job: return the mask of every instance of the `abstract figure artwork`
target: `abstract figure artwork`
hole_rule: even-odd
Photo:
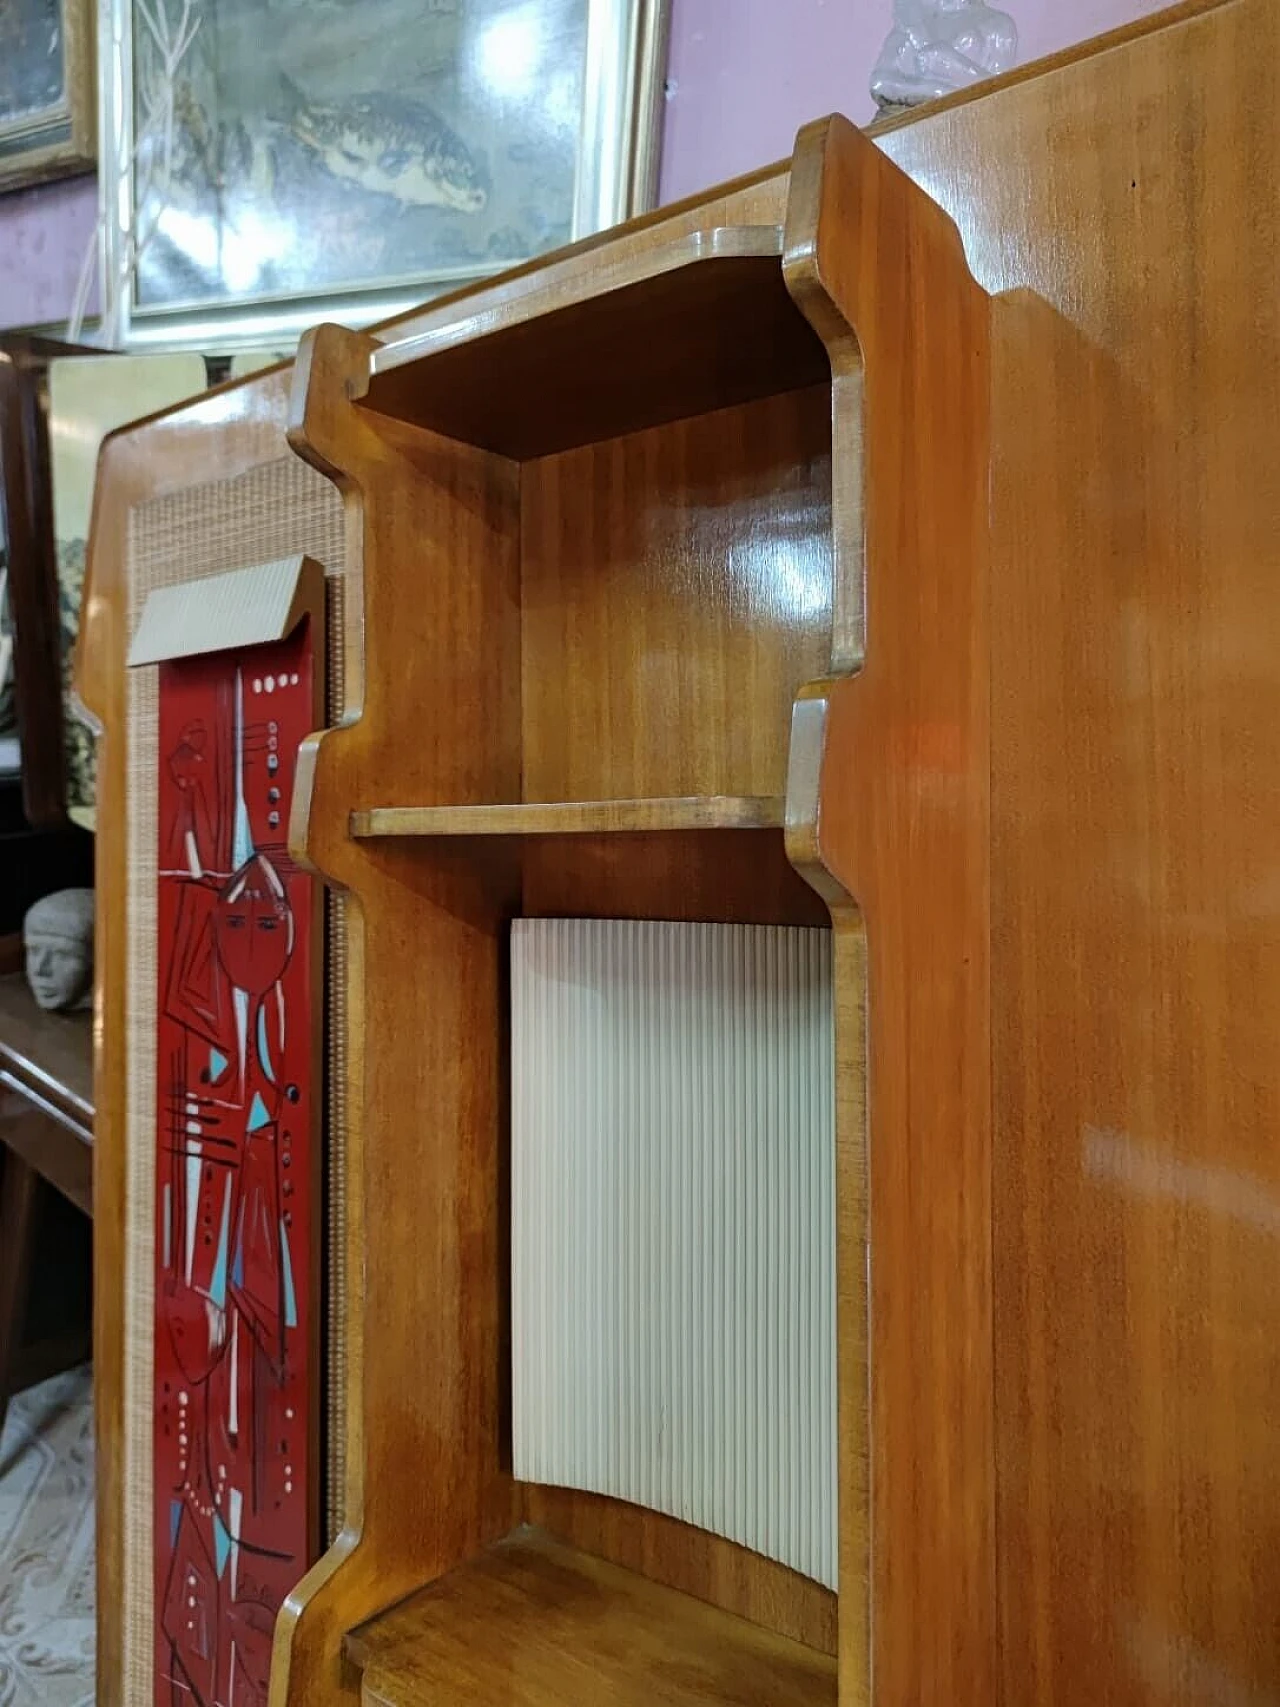
[[[168,1707],[265,1707],[275,1614],[311,1561],[315,1532],[311,1438],[315,1368],[312,1262],[318,1215],[312,1123],[319,1091],[313,988],[318,952],[313,881],[288,859],[286,835],[298,745],[314,724],[313,643],[308,620],[271,645],[168,662],[160,665],[155,1409],[156,1703]]]
[[[912,106],[963,90],[984,79],[1010,69],[1017,61],[1018,29],[1012,16],[985,4],[983,0],[894,0],[894,24],[872,74],[871,92],[881,107]]]

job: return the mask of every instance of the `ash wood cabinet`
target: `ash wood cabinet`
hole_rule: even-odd
[[[1269,0],[1194,0],[1101,42],[864,136],[835,119],[802,132],[792,161],[364,335],[321,326],[293,364],[120,436],[105,453],[81,691],[105,723],[99,860],[127,892],[128,718],[122,680],[131,519],[163,492],[213,506],[267,469],[287,500],[258,559],[305,548],[341,571],[341,714],[304,747],[291,843],[342,895],[329,987],[343,996],[331,1069],[331,1543],[276,1625],[271,1704],[824,1703],[829,1707],[1194,1707],[1280,1691],[1272,1585],[1280,1474],[1278,930],[1278,734],[1280,321],[1277,315],[1280,19]],[[839,1593],[675,1519],[510,1474],[506,934],[516,916],[804,924],[832,931],[836,982]],[[99,1318],[105,1704],[145,1698],[145,1653],[119,1612],[147,1571],[127,1522],[126,1442],[147,1438],[120,1241],[141,1237],[127,1145],[131,1038],[108,1023],[100,1043],[96,1190],[101,1285],[122,1307]],[[102,1013],[125,1010],[132,946],[107,906],[99,952]]]
[[[342,488],[362,546],[365,687],[360,718],[309,743],[292,845],[358,903],[361,939],[350,986],[349,1166],[362,1171],[360,1203],[347,1231],[362,1253],[348,1330],[361,1347],[347,1472],[360,1489],[362,1533],[299,1593],[297,1624],[280,1637],[277,1680],[289,1699],[319,1699],[345,1646],[373,1700],[502,1699],[507,1677],[531,1670],[524,1701],[568,1699],[583,1666],[608,1666],[617,1700],[834,1702],[865,1690],[872,1619],[869,1374],[882,1354],[869,1340],[864,1251],[877,1233],[911,1251],[912,1290],[953,1327],[940,1343],[904,1337],[891,1425],[911,1464],[892,1497],[957,1515],[945,1588],[922,1565],[920,1599],[957,1595],[990,1546],[990,1522],[968,1494],[989,1475],[990,1369],[964,1354],[988,1304],[985,1061],[984,685],[976,620],[985,588],[989,308],[950,221],[856,129],[832,119],[801,134],[780,220],[751,223],[712,203],[672,233],[658,224],[583,248],[475,300],[375,339],[325,326],[305,338],[293,381],[290,444]],[[508,1470],[506,939],[512,917],[565,916],[823,925],[836,931],[840,1595],[705,1531],[597,1496],[519,1483]],[[876,1105],[866,1103],[866,988],[891,940],[898,963],[919,964],[910,1004],[938,1051],[908,1064],[923,1102],[911,1140],[940,1158],[904,1221],[872,1229],[866,1188],[868,1121],[894,1122],[890,1063]],[[967,790],[878,819],[899,875],[869,952],[854,894],[870,864],[858,795],[920,714],[946,725]],[[890,396],[929,432],[890,435],[892,454],[866,460]],[[923,685],[910,708],[884,702],[895,658]],[[945,1404],[962,1457],[943,1464],[931,1444]],[[405,1468],[415,1426],[432,1442],[406,1499]],[[402,1596],[444,1577],[384,1624],[352,1632]],[[894,578],[876,576],[894,530]]]

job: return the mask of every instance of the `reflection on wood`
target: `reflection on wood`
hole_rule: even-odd
[[[542,803],[461,807],[386,807],[351,814],[351,835],[361,838],[390,836],[561,835],[713,829],[780,827],[784,804],[779,797],[722,797]]]
[[[701,1707],[720,1702],[745,1707],[835,1707],[835,1664],[824,1656],[531,1531],[523,1528],[347,1641],[347,1655],[363,1675],[363,1700],[384,1707],[471,1707],[472,1703],[501,1700],[505,1707],[557,1707],[589,1697],[593,1707]]]

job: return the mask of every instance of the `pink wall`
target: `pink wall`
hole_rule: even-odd
[[[37,189],[0,196],[0,328],[65,321],[72,304],[88,244],[93,238],[97,209],[96,180],[82,176]]]
[[[893,0],[674,0],[662,181],[663,200],[675,200],[790,154],[797,129],[810,119],[838,110],[861,124],[874,116],[869,84],[872,68],[892,21]],[[1020,30],[1020,61],[1025,63],[1158,10],[1170,0],[989,0],[1014,14]]]
[[[674,200],[787,155],[800,124],[829,111],[842,111],[861,123],[870,118],[869,74],[892,17],[892,0],[673,0],[672,38],[662,180],[663,200]],[[0,327],[60,321],[66,317],[95,214],[93,180],[83,179],[0,198]],[[1157,10],[1164,0],[1001,0],[1019,22],[1024,62]]]

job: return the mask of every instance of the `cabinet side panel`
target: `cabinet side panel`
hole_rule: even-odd
[[[1280,1507],[1280,1343],[1275,1330],[1280,1281],[1280,920],[1275,903],[1280,842],[1276,424],[1280,416],[1280,248],[1275,189],[1280,162],[1280,18],[1269,0],[1187,8],[1142,36],[886,137],[885,147],[956,214],[975,268],[988,287],[1029,291],[997,309],[993,667],[997,1386],[1003,1700],[1038,1707],[1187,1707],[1211,1700],[1263,1703],[1280,1687],[1280,1629],[1273,1604]]]

